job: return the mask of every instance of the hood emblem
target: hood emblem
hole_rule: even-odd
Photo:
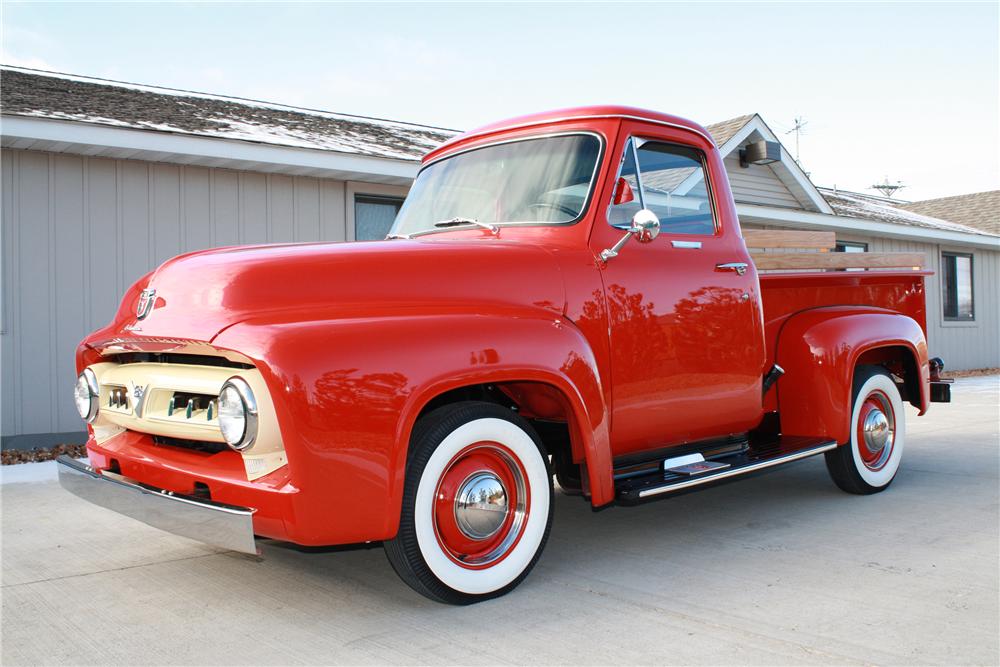
[[[137,320],[141,320],[148,316],[155,302],[156,289],[146,288],[140,294],[136,309],[136,314]]]

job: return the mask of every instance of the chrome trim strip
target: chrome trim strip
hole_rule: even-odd
[[[58,476],[62,487],[77,496],[92,503],[145,523],[156,528],[218,547],[248,554],[260,554],[255,543],[252,519],[255,509],[213,502],[144,485],[110,473],[104,473],[65,455],[57,457]]]
[[[687,249],[702,249],[702,242],[698,241],[688,241],[672,240],[671,243],[674,248]]]
[[[639,497],[642,498],[680,490],[723,479],[767,468],[805,458],[828,451],[837,447],[837,442],[831,442],[824,445],[763,461],[740,468],[730,469],[724,472],[699,477],[662,487],[647,489],[639,492]]]

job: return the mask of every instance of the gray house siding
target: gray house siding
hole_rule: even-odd
[[[341,241],[347,239],[345,182],[304,177],[19,150],[2,151],[2,222],[3,242],[2,345],[2,436],[80,432],[81,422],[72,401],[75,347],[85,334],[109,322],[126,287],[166,259],[183,252],[232,244],[309,241]]]
[[[801,208],[802,204],[793,195],[785,184],[781,181],[770,167],[766,165],[751,165],[746,168],[740,167],[738,155],[730,154],[724,161],[734,199],[738,202],[789,208]]]
[[[926,280],[928,345],[931,356],[942,357],[948,369],[957,370],[1000,367],[1000,264],[1000,252],[987,250],[875,237],[850,236],[838,234],[838,240],[867,242],[871,251],[924,252],[927,258],[927,269],[935,273]],[[973,297],[976,319],[971,322],[958,322],[946,321],[943,314],[941,275],[941,254],[949,250],[973,255]]]

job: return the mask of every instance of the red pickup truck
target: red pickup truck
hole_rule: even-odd
[[[950,400],[939,360],[927,360],[924,273],[914,255],[847,255],[821,252],[833,235],[741,230],[722,159],[704,127],[670,115],[609,105],[522,117],[463,134],[428,154],[388,238],[382,242],[234,247],[182,254],[142,278],[127,292],[113,321],[78,346],[76,404],[89,426],[88,465],[63,457],[59,466],[62,485],[86,499],[176,533],[229,549],[258,554],[258,538],[310,546],[379,542],[404,582],[431,599],[462,605],[505,594],[523,580],[542,553],[553,519],[553,484],[599,509],[631,505],[823,453],[833,481],[847,493],[868,494],[886,490],[897,471],[904,446],[904,400],[924,414],[930,401]],[[800,247],[806,252],[749,252],[768,245]],[[840,271],[849,261],[883,270]]]

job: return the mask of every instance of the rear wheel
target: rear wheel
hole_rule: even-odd
[[[407,467],[400,526],[397,536],[383,545],[394,570],[412,588],[431,599],[452,604],[468,604],[502,595],[517,586],[533,567],[544,547],[552,521],[552,485],[547,460],[537,435],[524,419],[507,409],[490,403],[468,402],[443,407],[422,418],[414,429]]]
[[[874,366],[861,366],[856,370],[853,386],[853,403],[851,419],[851,436],[849,442],[826,453],[826,463],[831,476],[838,487],[847,492],[857,494],[872,494],[885,490],[895,477],[902,455],[905,437],[905,415],[899,390],[887,370]]]

